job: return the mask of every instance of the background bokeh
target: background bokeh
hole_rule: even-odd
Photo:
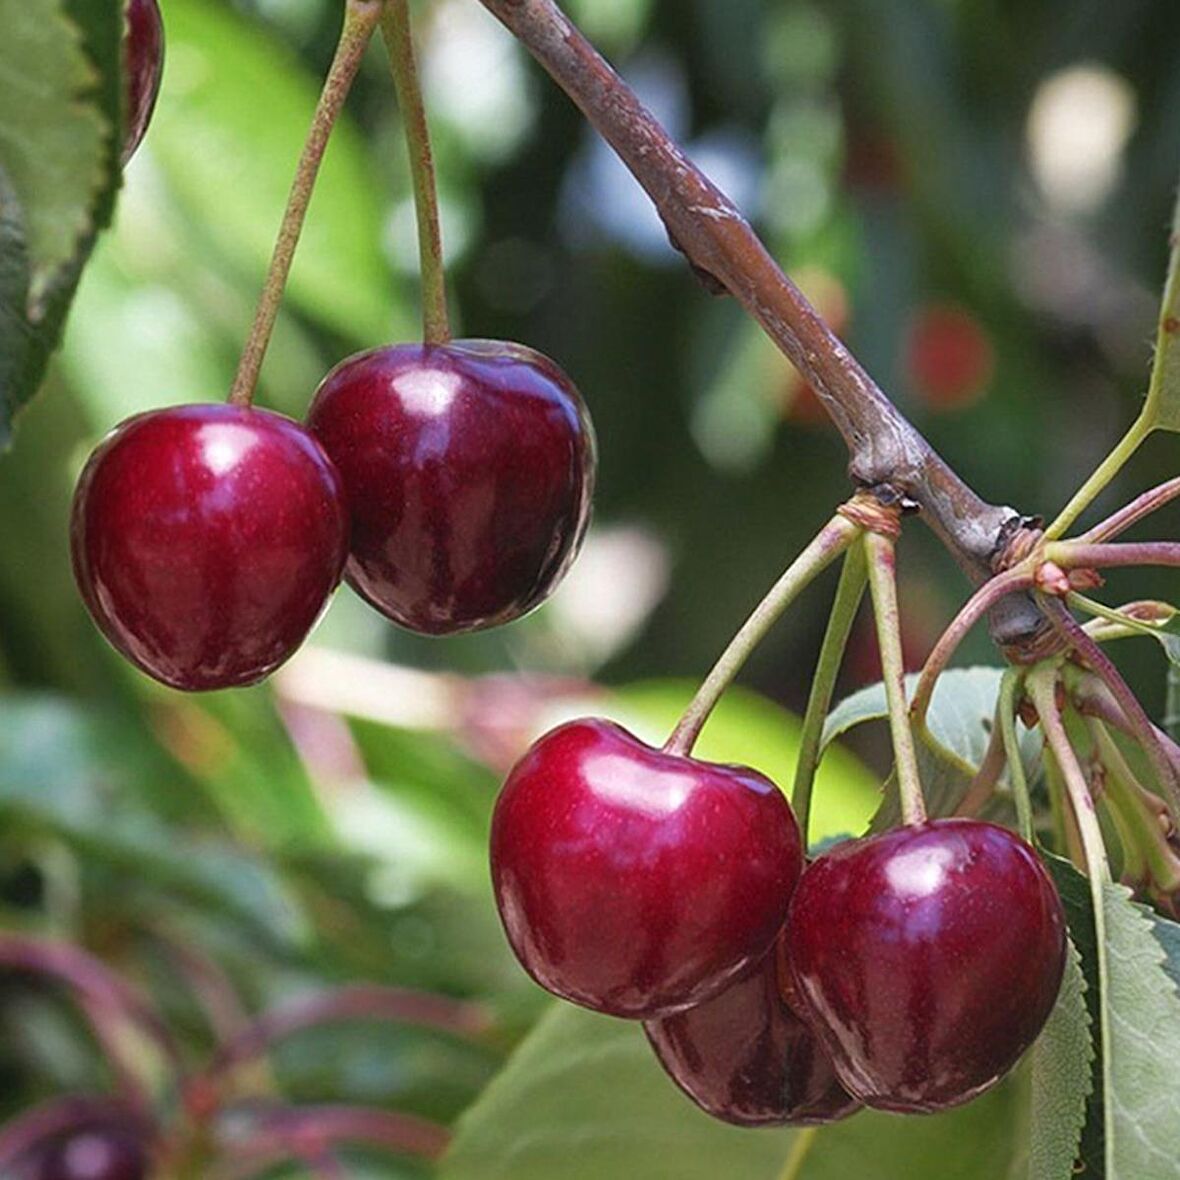
[[[488,635],[428,642],[393,629],[342,590],[306,652],[268,688],[186,699],[127,670],[96,636],[72,587],[66,544],[71,483],[93,443],[125,415],[157,405],[222,398],[231,378],[340,13],[333,0],[162,0],[169,50],[158,114],[80,289],[62,352],[0,465],[0,924],[77,940],[150,989],[195,1056],[215,1039],[184,951],[215,967],[223,1000],[248,1012],[312,985],[375,978],[493,1000],[501,1031],[478,1046],[402,1029],[305,1035],[277,1058],[278,1086],[294,1099],[350,1097],[450,1121],[488,1081],[540,1001],[507,957],[490,908],[483,848],[496,778],[534,731],[589,697],[656,736],[762,591],[847,492],[844,449],[800,379],[734,306],[696,285],[640,193],[563,97],[474,0],[437,0],[419,7],[424,79],[436,143],[455,315],[462,334],[518,339],[553,355],[581,387],[597,423],[601,463],[594,529],[577,568],[553,601],[527,620]],[[937,448],[987,498],[1051,516],[1129,424],[1144,390],[1180,151],[1180,28],[1169,0],[570,0],[569,10],[694,156],[748,212],[785,266]],[[261,387],[263,403],[300,417],[324,372],[348,353],[416,332],[416,247],[404,152],[385,64],[374,51],[330,149]],[[825,595],[813,591],[754,657],[739,693],[711,729],[715,753],[789,775],[795,730],[823,623]],[[105,1067],[66,1004],[13,978],[0,983],[0,1117],[51,1093],[103,1085]],[[902,541],[907,658],[915,667],[968,590],[954,566],[918,523]],[[849,830],[872,809],[872,770],[842,754],[821,786],[821,830]],[[1176,473],[1174,435],[1151,440],[1103,504]],[[1124,666],[1154,715],[1162,710],[1164,669],[1154,645],[1123,645]],[[1174,573],[1112,576],[1108,600],[1177,596]],[[879,670],[868,629],[857,630],[842,688],[871,682]],[[1180,513],[1169,511],[1145,530],[1175,537]],[[962,658],[996,661],[982,632]],[[870,738],[858,755],[881,772],[883,751]]]

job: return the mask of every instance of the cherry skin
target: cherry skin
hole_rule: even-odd
[[[339,580],[346,553],[347,518],[339,476],[316,442],[300,425],[274,412],[203,403],[143,413],[124,421],[96,448],[79,479],[72,508],[71,543],[76,580],[92,617],[110,642],[134,664],[163,683],[188,691],[246,685],[265,677],[295,651],[319,617]]]
[[[713,997],[766,953],[783,924],[791,894],[802,870],[801,840],[789,803],[771,781],[750,768],[709,763],[653,749],[610,721],[585,719],[563,725],[539,739],[510,772],[495,807],[491,836],[491,866],[496,900],[510,943],[527,972],[550,992],[597,1011],[641,1020],[666,1015]]]
[[[157,100],[163,70],[164,32],[158,0],[127,0],[125,12],[124,55],[125,122],[122,161],[125,165],[144,138]]]
[[[840,1086],[830,1062],[810,1028],[787,1006],[779,992],[776,956],[773,952],[716,996],[690,1009],[643,1025],[657,1058],[673,1080],[700,1108],[716,1118],[740,1126],[813,1125],[832,1122],[854,1113],[861,1105]]]
[[[828,1053],[845,1088],[867,1105],[896,1112],[935,1112],[963,1103],[988,1089],[1007,1073],[1039,1034],[1055,1002],[1065,962],[1065,923],[1058,892],[1033,849],[1007,829],[971,819],[942,819],[839,845],[807,867],[793,899],[787,929],[792,995]]]
[[[351,549],[345,577],[364,599],[394,622],[419,633],[439,636],[494,626],[520,617],[544,600],[568,570],[579,549],[589,518],[595,466],[594,436],[588,413],[575,387],[549,359],[520,345],[470,339],[437,346],[397,345],[358,354],[332,370],[316,392],[308,423],[341,472],[351,507]]]
[[[44,1156],[37,1170],[38,1180],[142,1180],[148,1174],[144,1148],[137,1138],[122,1129],[112,1128],[94,1128],[78,1132],[57,1142]]]

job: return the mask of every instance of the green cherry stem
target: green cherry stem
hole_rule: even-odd
[[[926,816],[913,732],[906,700],[905,677],[896,581],[895,547],[893,537],[870,532],[864,538],[869,583],[875,619],[903,819],[906,824],[915,825],[925,822]]]
[[[862,533],[862,527],[837,514],[820,532],[782,575],[754,610],[727,646],[703,682],[664,746],[666,752],[682,755],[690,753],[707,719],[752,652],[799,593],[833,561],[849,548]]]
[[[259,374],[275,325],[280,305],[324,153],[332,130],[339,116],[382,12],[384,0],[347,0],[342,29],[336,52],[315,110],[311,126],[298,164],[251,330],[242,354],[228,399],[233,405],[248,406],[252,403]]]
[[[864,549],[854,545],[846,554],[814,674],[802,728],[799,752],[791,799],[806,847],[815,777],[820,759],[824,725],[850,632],[866,586],[867,576]]]
[[[791,1141],[789,1152],[778,1180],[800,1180],[804,1166],[815,1144],[821,1128],[817,1126],[798,1128]]]
[[[408,0],[387,0],[381,22],[382,35],[387,48],[407,145],[416,215],[419,248],[424,342],[429,345],[445,344],[451,339],[434,162],[415,54]]]
[[[1033,815],[1028,784],[1021,753],[1016,725],[1017,709],[1020,696],[1024,689],[1024,675],[1019,669],[1009,668],[1002,677],[997,712],[997,718],[1006,756],[1013,799],[1017,815],[1018,827],[1023,838],[1031,843],[1034,837]]]

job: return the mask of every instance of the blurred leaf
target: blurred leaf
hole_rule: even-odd
[[[740,686],[727,692],[705,725],[693,754],[709,760],[744,764],[758,769],[788,792],[793,780],[801,729],[800,720],[766,698]],[[849,752],[836,746],[826,753],[817,773],[811,829],[813,840],[863,831],[880,798],[874,774]],[[614,694],[620,707],[612,711],[619,721],[650,744],[661,745],[693,697],[696,685],[688,681],[651,681],[624,687]]]
[[[716,1180],[720,1177],[773,1180],[780,1176],[799,1133],[790,1129],[752,1131],[728,1126],[702,1113],[671,1083],[656,1061],[639,1027],[564,1005],[552,1008],[473,1107],[459,1121],[455,1142],[441,1169],[442,1180],[594,1180],[615,1176],[647,1180]],[[819,1131],[800,1174],[800,1180],[841,1180],[871,1176],[873,1180],[990,1180],[1003,1174],[1012,1151],[1017,1091],[1006,1086],[951,1114],[914,1120],[867,1112]]]
[[[320,88],[273,36],[221,5],[201,0],[170,0],[167,13],[169,45],[168,69],[155,118],[150,150],[179,198],[228,260],[260,279],[266,268]],[[337,124],[325,158],[288,287],[289,296],[302,309],[350,340],[371,345],[410,334],[410,322],[391,300],[392,278],[378,245],[383,239],[383,201],[364,142],[347,116]]]
[[[1168,271],[1160,313],[1155,355],[1148,393],[1141,420],[1148,427],[1180,432],[1180,198],[1178,198],[1173,223]]]

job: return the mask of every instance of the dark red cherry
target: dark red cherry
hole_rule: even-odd
[[[164,29],[157,0],[127,0],[125,12],[126,21],[123,45],[124,60],[125,120],[122,159],[124,164],[131,158],[144,137],[156,103],[163,71]]]
[[[782,925],[803,862],[799,832],[788,802],[771,781],[752,769],[704,762],[654,749],[611,722],[591,718],[566,724],[540,738],[510,772],[496,805],[491,832],[491,862],[496,901],[511,944],[525,969],[546,989],[599,1012],[642,1019],[666,1015],[714,996],[767,952]]]
[[[741,1126],[807,1125],[832,1122],[855,1112],[861,1105],[840,1086],[830,1062],[810,1028],[786,1006],[779,992],[776,956],[774,952],[715,997],[685,1011],[643,1025],[659,1061],[678,1086],[703,1110],[721,1120]]]
[[[420,633],[443,635],[497,625],[520,617],[544,600],[568,570],[580,546],[589,517],[595,466],[594,438],[588,413],[575,387],[551,361],[528,348],[500,342],[467,340],[441,346],[401,345],[373,350],[347,359],[326,377],[313,401],[308,423],[342,473],[351,508],[351,550],[345,577],[368,602],[396,623]]]
[[[955,1106],[985,1091],[1009,1071],[1040,1032],[1054,1004],[1064,968],[1065,930],[1061,901],[1034,849],[1007,829],[979,821],[946,818],[839,845],[806,869],[793,899],[786,933],[794,997],[827,1051],[844,1086],[867,1105],[899,1112],[932,1112]]]
[[[143,413],[124,421],[95,450],[81,475],[74,497],[71,538],[75,575],[84,600],[97,625],[116,648],[145,672],[178,689],[203,690],[248,684],[266,676],[295,651],[318,618],[338,582],[346,553],[347,519],[339,476],[315,440],[298,424],[275,413],[220,404],[200,404]]]
[[[135,1136],[120,1128],[95,1128],[81,1131],[60,1140],[51,1147],[40,1162],[37,1172],[38,1180],[142,1180],[147,1174],[147,1163],[143,1146]]]

